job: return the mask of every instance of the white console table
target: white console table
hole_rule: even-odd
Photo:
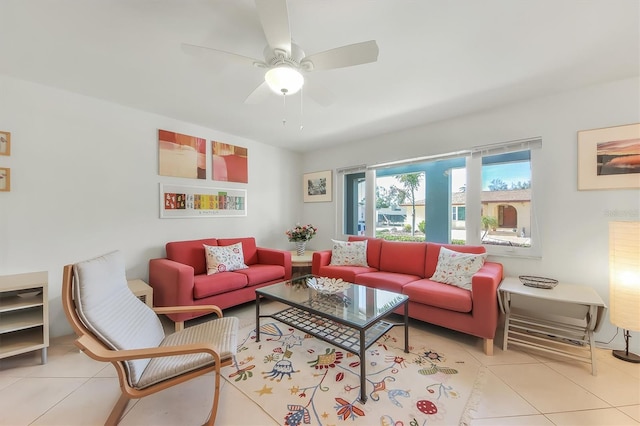
[[[505,277],[499,288],[499,300],[502,311],[506,314],[503,347],[506,352],[508,345],[540,351],[591,363],[593,376],[597,374],[596,367],[594,331],[598,330],[607,308],[604,302],[592,287],[565,283],[559,283],[552,290],[525,286],[517,277]]]

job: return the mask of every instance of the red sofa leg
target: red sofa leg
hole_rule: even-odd
[[[484,342],[483,347],[485,355],[489,356],[493,356],[493,339],[484,339],[483,342]]]

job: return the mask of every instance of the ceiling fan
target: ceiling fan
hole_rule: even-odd
[[[218,55],[260,68],[266,69],[265,79],[244,101],[249,104],[258,103],[267,97],[272,91],[280,95],[291,95],[299,91],[305,82],[303,74],[314,71],[348,67],[377,61],[379,49],[375,40],[367,41],[343,46],[307,56],[300,46],[292,42],[286,0],[254,0],[267,43],[263,53],[265,59],[257,59],[218,49],[185,43],[182,44],[182,50],[190,55],[199,56],[206,54]],[[305,86],[305,93],[324,106],[331,104],[333,100],[330,92],[316,85]]]

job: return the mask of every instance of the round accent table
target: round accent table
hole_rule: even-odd
[[[305,251],[303,256],[298,256],[295,250],[291,251],[292,271],[292,278],[298,277],[307,274],[311,273],[313,251]]]

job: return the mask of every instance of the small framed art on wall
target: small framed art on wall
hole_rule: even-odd
[[[307,173],[303,175],[303,198],[304,202],[328,202],[332,201],[332,174],[331,169],[327,171],[323,171],[311,173]]]
[[[578,190],[615,189],[640,189],[640,123],[627,125],[580,131],[578,133]]]

